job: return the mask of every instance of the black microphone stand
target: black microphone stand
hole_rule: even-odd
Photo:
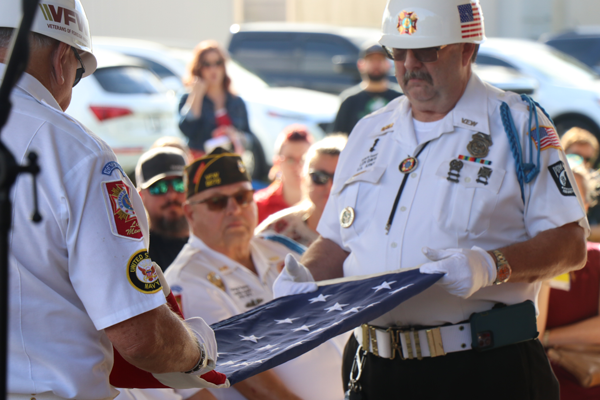
[[[2,399],[6,399],[7,385],[7,356],[8,334],[8,319],[9,309],[8,305],[9,291],[8,263],[9,255],[9,235],[12,224],[12,205],[10,199],[10,191],[20,173],[31,173],[33,177],[34,211],[32,219],[35,223],[41,221],[41,216],[38,211],[36,177],[40,170],[37,161],[37,154],[33,152],[28,154],[29,165],[25,166],[18,165],[13,155],[0,139],[0,386],[0,395]],[[0,134],[8,119],[12,106],[10,99],[10,93],[26,69],[29,58],[29,34],[38,6],[39,0],[22,0],[23,17],[20,26],[13,35],[7,58],[6,67],[0,89]]]

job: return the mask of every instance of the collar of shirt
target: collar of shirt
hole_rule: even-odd
[[[476,133],[479,132],[486,134],[490,133],[489,123],[487,109],[487,91],[485,86],[478,76],[473,72],[462,96],[454,108],[442,119],[437,136],[432,137],[432,139],[438,138],[445,133],[450,133],[454,132],[456,127],[465,129]],[[413,123],[408,123],[403,126],[402,134],[398,134],[394,135],[395,139],[403,145],[401,146],[411,149],[416,149],[418,145]],[[400,106],[394,111],[391,120],[396,122],[397,124],[401,121],[412,121],[412,109],[407,97],[403,96]]]
[[[214,250],[208,246],[198,237],[192,234],[188,242],[189,245],[207,254],[215,259],[220,265],[212,265],[216,268],[226,265],[233,271],[234,271],[240,268],[249,273],[253,273],[241,264],[221,253]],[[250,243],[250,250],[253,261],[259,277],[261,281],[268,271],[270,267],[269,263],[265,262],[261,262],[260,251],[258,251],[256,243],[257,240],[263,240],[253,237]]]
[[[23,73],[22,77],[21,77],[16,86],[33,97],[41,103],[45,104],[61,112],[64,112],[55,99],[49,91],[35,78],[27,73]],[[0,63],[0,76],[3,76],[6,68],[6,64]]]

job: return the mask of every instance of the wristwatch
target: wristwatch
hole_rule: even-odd
[[[203,345],[198,341],[197,343],[200,354],[200,357],[197,363],[191,370],[182,373],[189,374],[199,371],[202,368],[206,367],[208,363],[208,359]]]
[[[492,253],[496,261],[497,275],[496,280],[492,283],[495,285],[501,284],[507,282],[511,276],[512,270],[508,262],[502,253],[495,249]]]

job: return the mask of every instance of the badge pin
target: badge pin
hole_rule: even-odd
[[[212,272],[207,275],[207,280],[220,289],[224,291],[225,291],[225,286],[221,278],[218,274]]]
[[[380,139],[378,137],[374,142],[372,147],[371,147],[369,151],[371,152],[375,151],[375,149]]]
[[[479,124],[478,123],[478,122],[463,118],[462,119],[462,123],[469,126],[474,127]]]
[[[487,135],[483,133],[479,132],[472,136],[472,141],[467,145],[467,149],[471,156],[478,158],[485,158],[489,153],[489,147],[493,145],[491,135]]]
[[[393,122],[392,124],[390,124],[386,126],[385,126],[380,130],[383,132],[387,130],[392,128],[394,126]]]
[[[460,173],[464,165],[462,161],[456,160],[452,160],[449,165],[450,165],[450,171],[449,169],[447,180],[454,183],[459,183]]]
[[[353,208],[351,207],[345,207],[340,216],[340,221],[341,227],[345,229],[351,227],[354,221],[355,217],[355,212]]]
[[[238,168],[241,174],[242,172],[242,174],[246,173],[246,169],[243,163],[239,160],[238,159],[237,164]]]
[[[409,157],[402,161],[400,165],[399,164],[399,169],[401,173],[405,174],[409,173],[413,171],[417,168],[418,164],[418,160],[417,159],[413,157]]]
[[[478,172],[478,177],[476,181],[478,183],[485,184],[483,185],[488,185],[488,179],[491,177],[493,170],[487,167],[481,167],[479,171]]]

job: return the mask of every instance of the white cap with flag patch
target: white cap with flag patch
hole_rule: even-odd
[[[485,39],[485,35],[482,10],[478,0],[389,0],[383,16],[382,31],[382,36],[379,43],[388,48],[412,49],[434,47],[457,43],[480,43]]]

